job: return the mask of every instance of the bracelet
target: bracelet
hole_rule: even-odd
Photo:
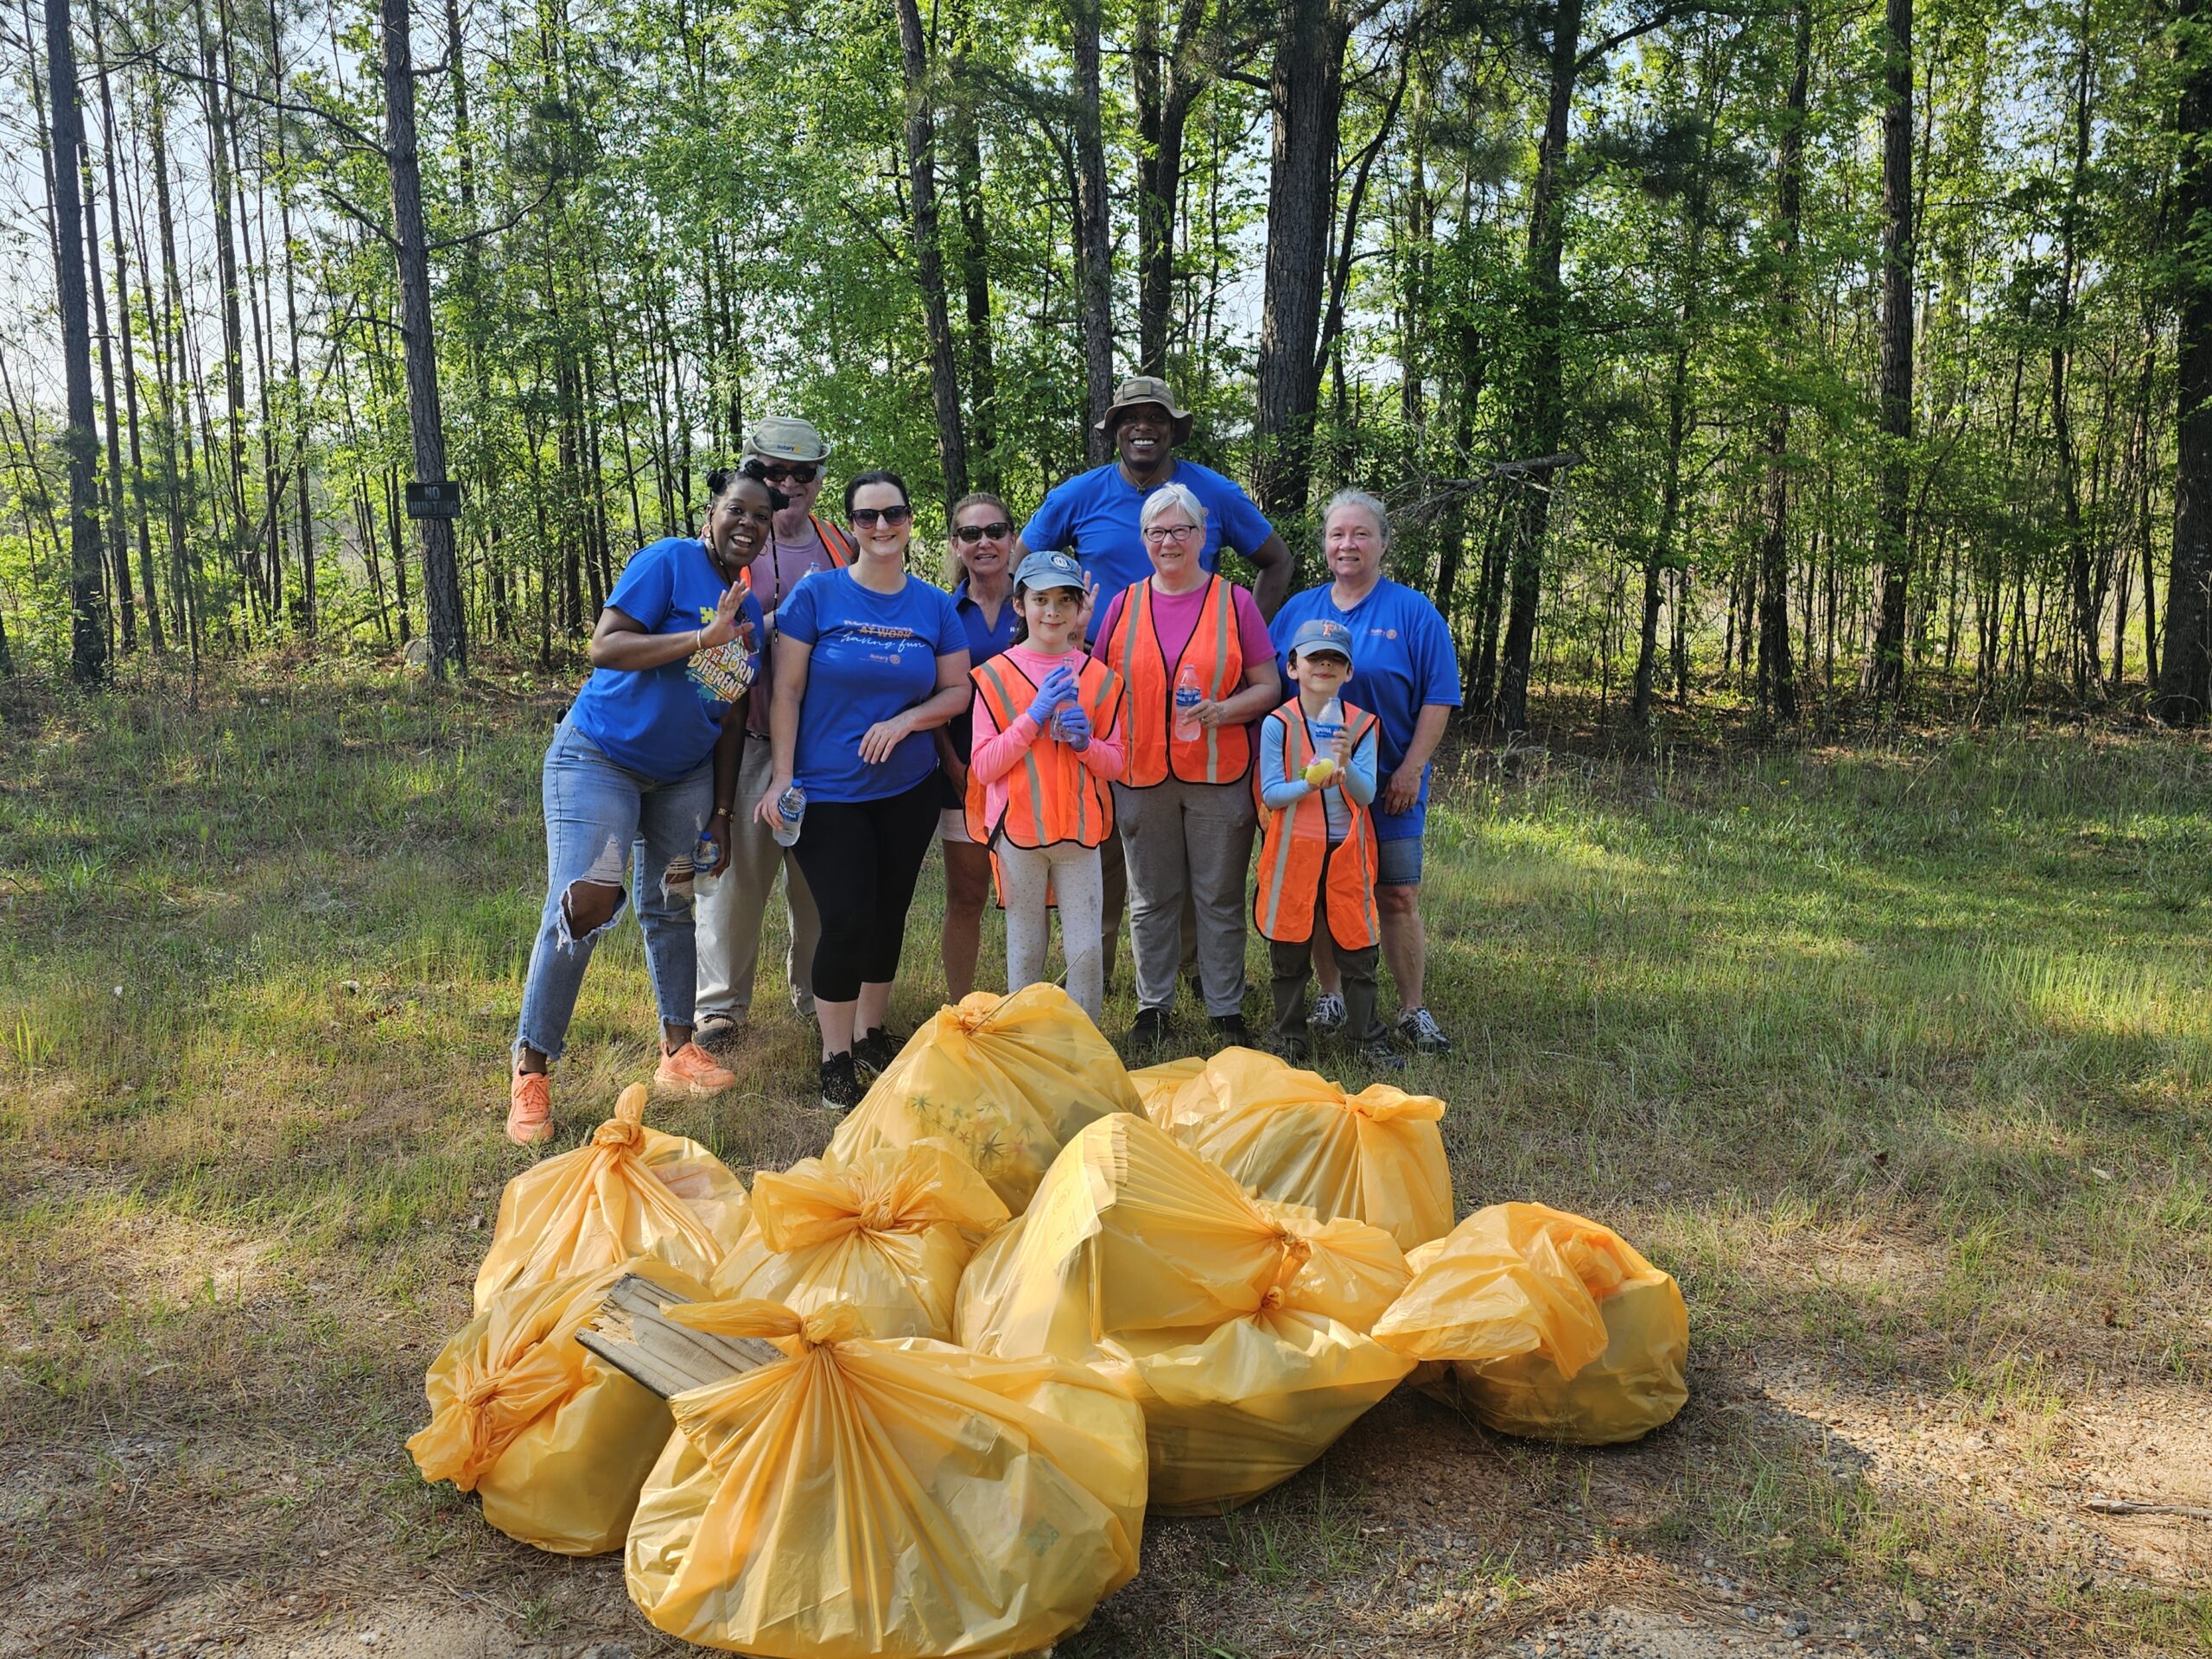
[[[718,818],[726,818],[731,817],[732,808],[727,804],[721,804],[715,807],[714,816]]]
[[[703,639],[703,628],[695,628],[695,652],[691,654],[696,655],[702,652],[705,648]]]

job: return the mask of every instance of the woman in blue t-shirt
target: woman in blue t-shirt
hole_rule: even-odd
[[[542,769],[550,886],[526,979],[515,1047],[507,1135],[524,1145],[551,1135],[549,1067],[560,1055],[593,946],[632,896],[643,935],[663,1028],[658,1083],[696,1094],[726,1089],[737,1081],[692,1041],[696,961],[690,893],[697,847],[711,841],[716,873],[726,867],[747,690],[757,671],[763,619],[743,575],[767,539],[779,493],[730,468],[709,474],[709,503],[700,538],[664,538],[632,556],[598,620],[588,651],[594,671],[556,728]],[[626,867],[635,842],[644,849],[626,895]]]
[[[884,1024],[913,888],[939,817],[938,759],[931,733],[967,707],[969,658],[965,627],[949,595],[904,569],[912,514],[906,486],[895,474],[876,471],[854,478],[844,493],[856,555],[849,568],[809,574],[779,605],[771,713],[772,775],[754,810],[763,822],[782,830],[779,800],[795,782],[806,798],[795,853],[820,912],[821,931],[810,976],[822,1041],[821,1096],[825,1106],[846,1110],[860,1102],[858,1067],[880,1071],[900,1046]]]

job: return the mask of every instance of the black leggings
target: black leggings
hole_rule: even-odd
[[[820,915],[821,930],[812,963],[811,986],[816,997],[833,1002],[853,1002],[863,983],[890,983],[897,974],[907,916],[919,871],[938,823],[940,788],[935,773],[899,795],[867,801],[810,803],[794,851]]]

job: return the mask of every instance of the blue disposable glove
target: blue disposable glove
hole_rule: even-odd
[[[1054,710],[1065,703],[1072,702],[1078,694],[1077,682],[1072,671],[1064,666],[1053,671],[1039,689],[1027,712],[1033,721],[1041,728],[1049,721]]]
[[[1057,734],[1071,747],[1079,752],[1088,748],[1091,740],[1091,728],[1087,714],[1078,702],[1071,702],[1057,716]]]

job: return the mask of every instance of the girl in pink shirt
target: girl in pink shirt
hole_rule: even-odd
[[[1111,827],[1110,782],[1124,774],[1125,748],[1119,721],[1120,677],[1083,654],[1084,593],[1082,569],[1068,553],[1029,553],[1016,573],[1014,600],[1022,622],[1015,640],[1001,655],[975,669],[970,812],[981,805],[982,838],[990,845],[1007,918],[1009,992],[1043,978],[1052,904],[1059,908],[1068,993],[1096,1021],[1103,1001],[1103,888],[1099,847]]]

